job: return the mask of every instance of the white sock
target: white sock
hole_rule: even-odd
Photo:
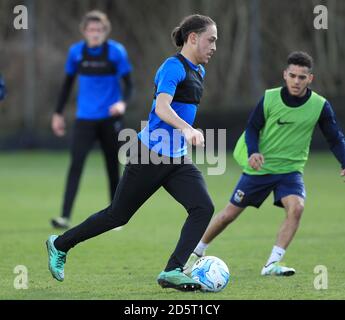
[[[277,246],[274,246],[272,250],[271,254],[266,264],[266,266],[267,266],[274,262],[280,262],[282,259],[285,253],[285,249],[282,248]]]
[[[197,246],[194,250],[194,254],[195,252],[198,256],[202,256],[203,255],[205,250],[206,250],[208,246],[209,245],[205,243],[201,241],[200,241]]]

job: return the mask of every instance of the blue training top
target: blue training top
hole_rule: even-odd
[[[144,129],[138,134],[139,139],[150,149],[161,155],[172,157],[180,157],[187,154],[187,143],[182,133],[170,125],[166,123],[157,116],[155,112],[156,103],[156,99],[154,99],[152,105],[151,111],[149,115],[148,123]],[[167,59],[159,68],[156,74],[154,82],[156,87],[156,91],[155,96],[161,93],[165,93],[174,97],[178,85],[185,80],[187,74],[183,63],[175,56],[174,56]],[[197,108],[197,104],[194,104],[172,101],[171,106],[178,116],[191,125],[193,125],[195,119]],[[186,58],[184,58],[190,68],[196,72],[198,72],[203,79],[205,75],[205,70],[203,66],[194,64]]]
[[[111,74],[94,74],[90,75],[86,74],[77,74],[79,65],[83,58],[83,50],[86,45],[86,41],[81,41],[72,45],[69,50],[68,57],[65,66],[65,72],[69,75],[78,75],[79,87],[77,101],[77,108],[76,117],[79,119],[86,119],[93,120],[102,119],[110,117],[109,113],[109,109],[112,104],[121,100],[122,98],[120,81],[121,77],[127,74],[131,71],[132,67],[128,59],[126,50],[121,44],[113,40],[108,40],[108,59],[114,66],[115,73]],[[100,56],[104,49],[104,45],[92,48],[86,48],[88,56]]]

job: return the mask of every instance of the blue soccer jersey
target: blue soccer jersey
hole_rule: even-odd
[[[147,126],[138,134],[139,139],[150,149],[159,154],[170,157],[180,157],[187,154],[187,144],[184,137],[181,132],[166,123],[155,114],[156,100],[154,99],[149,117]],[[174,97],[177,88],[185,79],[187,74],[183,63],[175,56],[167,59],[159,68],[156,74],[154,82],[156,89],[155,96],[161,93],[165,93]],[[178,116],[191,125],[193,125],[197,110],[197,104],[185,103],[176,101],[172,101],[171,106]],[[195,65],[190,61],[184,58],[190,68],[200,74],[203,79],[206,70],[200,65]]]
[[[87,74],[79,73],[80,64],[83,59],[83,53],[86,48],[88,56],[95,57],[100,56],[105,47],[101,46],[93,48],[87,48],[85,41],[81,41],[75,44],[70,47],[67,60],[65,66],[65,72],[69,75],[73,75],[78,74],[79,85],[78,92],[76,117],[79,119],[87,119],[91,120],[102,119],[110,117],[109,110],[112,104],[122,99],[120,80],[122,76],[127,74],[131,71],[132,67],[128,59],[126,50],[121,44],[113,40],[107,40],[107,59],[114,67],[114,72],[107,74]]]

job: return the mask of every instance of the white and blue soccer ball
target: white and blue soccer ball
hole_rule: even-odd
[[[202,287],[201,290],[207,292],[218,292],[224,289],[227,285],[230,279],[230,273],[228,268],[224,261],[214,256],[204,256],[196,261],[192,268],[191,277],[196,281],[200,283]]]

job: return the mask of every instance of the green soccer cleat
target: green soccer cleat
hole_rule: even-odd
[[[169,271],[168,272],[162,271],[159,275],[157,279],[157,280],[159,284],[162,288],[171,288],[182,291],[186,292],[191,291],[196,291],[201,289],[201,285],[197,282],[186,275],[182,272],[181,268],[176,268],[175,270]]]
[[[59,281],[63,281],[64,279],[64,265],[66,261],[66,253],[58,250],[55,248],[54,243],[55,239],[59,236],[55,235],[51,235],[46,242],[47,249],[48,253],[48,267],[53,277],[54,278]]]
[[[265,275],[282,276],[290,276],[294,275],[296,271],[292,268],[286,267],[282,265],[278,262],[275,262],[268,265],[269,266],[264,266],[261,272],[261,275]]]
[[[197,255],[194,251],[189,257],[188,260],[183,268],[183,273],[189,276],[191,275],[192,269],[195,263],[201,256]]]

